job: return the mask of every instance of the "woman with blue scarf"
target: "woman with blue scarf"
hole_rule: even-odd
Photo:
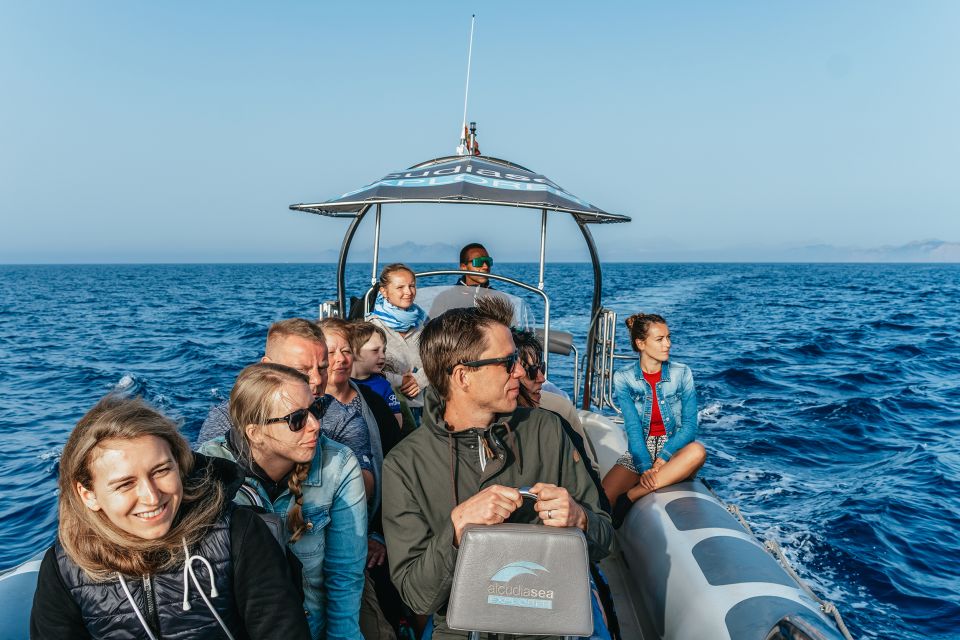
[[[415,304],[416,292],[416,278],[414,272],[405,265],[397,263],[386,266],[379,277],[379,290],[372,313],[366,319],[383,329],[386,335],[386,357],[384,374],[393,387],[405,396],[415,415],[419,415],[423,405],[423,391],[430,384],[424,372],[419,350],[420,333],[427,319],[425,311]]]

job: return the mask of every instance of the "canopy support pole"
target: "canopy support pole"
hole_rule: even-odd
[[[591,378],[594,362],[594,354],[596,347],[596,327],[597,319],[601,310],[602,284],[602,273],[598,253],[591,233],[585,224],[579,220],[576,221],[588,247],[592,263],[594,279],[593,297],[591,307],[591,316],[587,340],[587,345],[584,358],[586,363],[581,409],[590,410],[591,384]]]
[[[346,306],[345,270],[349,251],[352,240],[362,220],[372,205],[367,205],[361,209],[351,221],[343,240],[338,261],[337,274],[337,300],[339,307],[340,318],[346,318],[349,314],[349,310]]]
[[[540,247],[539,258],[539,268],[538,289],[542,292],[544,288],[545,253],[547,215],[547,210],[542,208],[541,213]],[[543,339],[544,343],[543,356],[543,362],[545,375],[549,374],[549,334],[550,330],[549,323],[549,312],[544,321],[544,334]]]
[[[371,286],[375,286],[378,281],[378,273],[379,252],[381,225],[381,205],[379,202],[376,206],[375,221],[375,234],[373,252],[373,260],[371,280]]]
[[[544,286],[545,249],[546,237],[547,215],[547,210],[542,208],[541,213],[540,251],[539,256],[539,272],[538,289],[543,290]]]

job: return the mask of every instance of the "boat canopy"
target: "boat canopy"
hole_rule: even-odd
[[[582,224],[629,222],[631,217],[606,212],[565,190],[551,180],[524,167],[501,159],[483,156],[448,156],[427,161],[413,166],[406,170],[391,173],[368,185],[325,202],[291,205],[290,209],[334,217],[357,217],[373,204],[400,203],[458,203],[509,206],[571,213]]]

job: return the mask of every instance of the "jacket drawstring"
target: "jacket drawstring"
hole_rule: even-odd
[[[158,640],[147,623],[142,613],[133,598],[125,579],[121,573],[117,572],[118,577],[122,588],[128,601],[129,601],[137,618],[143,627],[149,639],[150,640]]]
[[[211,586],[210,595],[211,599],[219,596],[215,586],[214,574],[211,563],[205,558],[199,555],[191,555],[184,536],[182,540],[185,556],[183,578],[184,585],[182,609],[187,612],[192,608],[188,600],[189,588],[188,574],[201,597],[226,635],[231,640],[235,640],[224,622],[215,609],[202,588],[193,568],[193,562],[198,561],[203,563],[208,571]],[[155,640],[152,635],[150,640]]]

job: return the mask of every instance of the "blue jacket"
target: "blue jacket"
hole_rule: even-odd
[[[304,606],[313,638],[344,639],[354,640],[361,637],[358,621],[367,552],[367,510],[364,489],[357,460],[348,447],[321,435],[309,472],[301,487],[303,496],[302,509],[306,530],[300,539],[289,546],[303,565]],[[259,506],[279,515],[285,520],[293,496],[287,488],[272,502],[259,480],[248,473],[244,481],[245,489],[238,492],[234,500],[240,504]],[[203,444],[199,449],[202,453],[236,461],[237,455],[222,436]]]
[[[666,432],[667,440],[659,457],[668,462],[680,449],[694,441],[697,433],[697,398],[692,374],[690,368],[678,362],[663,362],[661,380],[656,386],[657,399]],[[614,394],[624,419],[624,425],[634,465],[641,472],[651,469],[653,463],[645,443],[649,431],[652,411],[652,389],[643,376],[639,361],[614,373],[613,383]]]

